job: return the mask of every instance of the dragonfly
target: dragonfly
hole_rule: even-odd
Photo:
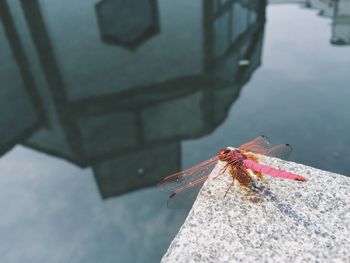
[[[223,149],[215,156],[190,168],[170,175],[164,178],[159,184],[160,189],[171,193],[168,200],[168,206],[172,206],[173,201],[178,199],[179,196],[182,196],[180,203],[193,198],[198,192],[201,187],[208,178],[214,168],[219,161],[223,162],[223,167],[215,177],[227,172],[232,178],[232,183],[225,192],[225,196],[236,181],[244,188],[249,188],[255,180],[249,170],[254,174],[258,180],[264,181],[264,174],[274,177],[298,181],[306,181],[305,177],[300,175],[274,168],[260,163],[258,155],[262,155],[287,159],[293,148],[288,144],[281,144],[272,146],[269,140],[266,136],[262,135],[242,145],[236,149],[228,147]],[[192,198],[186,197],[188,194]]]

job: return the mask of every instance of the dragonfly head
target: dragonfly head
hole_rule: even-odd
[[[221,152],[218,153],[218,157],[220,161],[228,161],[229,157],[230,159],[230,154],[232,151],[232,150],[228,148],[225,148],[219,151]]]

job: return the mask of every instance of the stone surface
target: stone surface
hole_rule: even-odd
[[[222,164],[217,165],[200,192],[185,222],[164,256],[161,262],[328,262],[350,262],[350,178],[299,164],[285,161],[275,158],[262,157],[261,162],[271,166],[303,175],[308,178],[308,182],[299,182],[274,178],[266,176],[266,180],[257,190],[257,194],[263,201],[256,203],[249,200],[246,195],[236,188],[232,190],[224,197],[226,190],[231,182],[231,178],[226,174],[213,179]]]

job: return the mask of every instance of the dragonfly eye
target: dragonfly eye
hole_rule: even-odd
[[[227,157],[227,156],[231,151],[230,149],[226,148],[222,149],[219,153],[218,156],[221,161],[224,161]]]
[[[227,154],[231,152],[231,150],[226,148],[227,149],[223,149],[223,154]]]

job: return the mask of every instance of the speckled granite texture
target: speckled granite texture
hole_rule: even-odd
[[[271,166],[303,175],[308,178],[308,182],[299,182],[268,177],[258,191],[258,195],[264,200],[257,203],[250,202],[245,195],[235,188],[224,198],[225,191],[232,180],[227,174],[211,179],[220,168],[220,163],[216,167],[198,195],[197,199],[185,222],[164,256],[161,262],[299,262],[350,262],[350,178],[302,165],[273,158],[262,157],[261,162]]]

